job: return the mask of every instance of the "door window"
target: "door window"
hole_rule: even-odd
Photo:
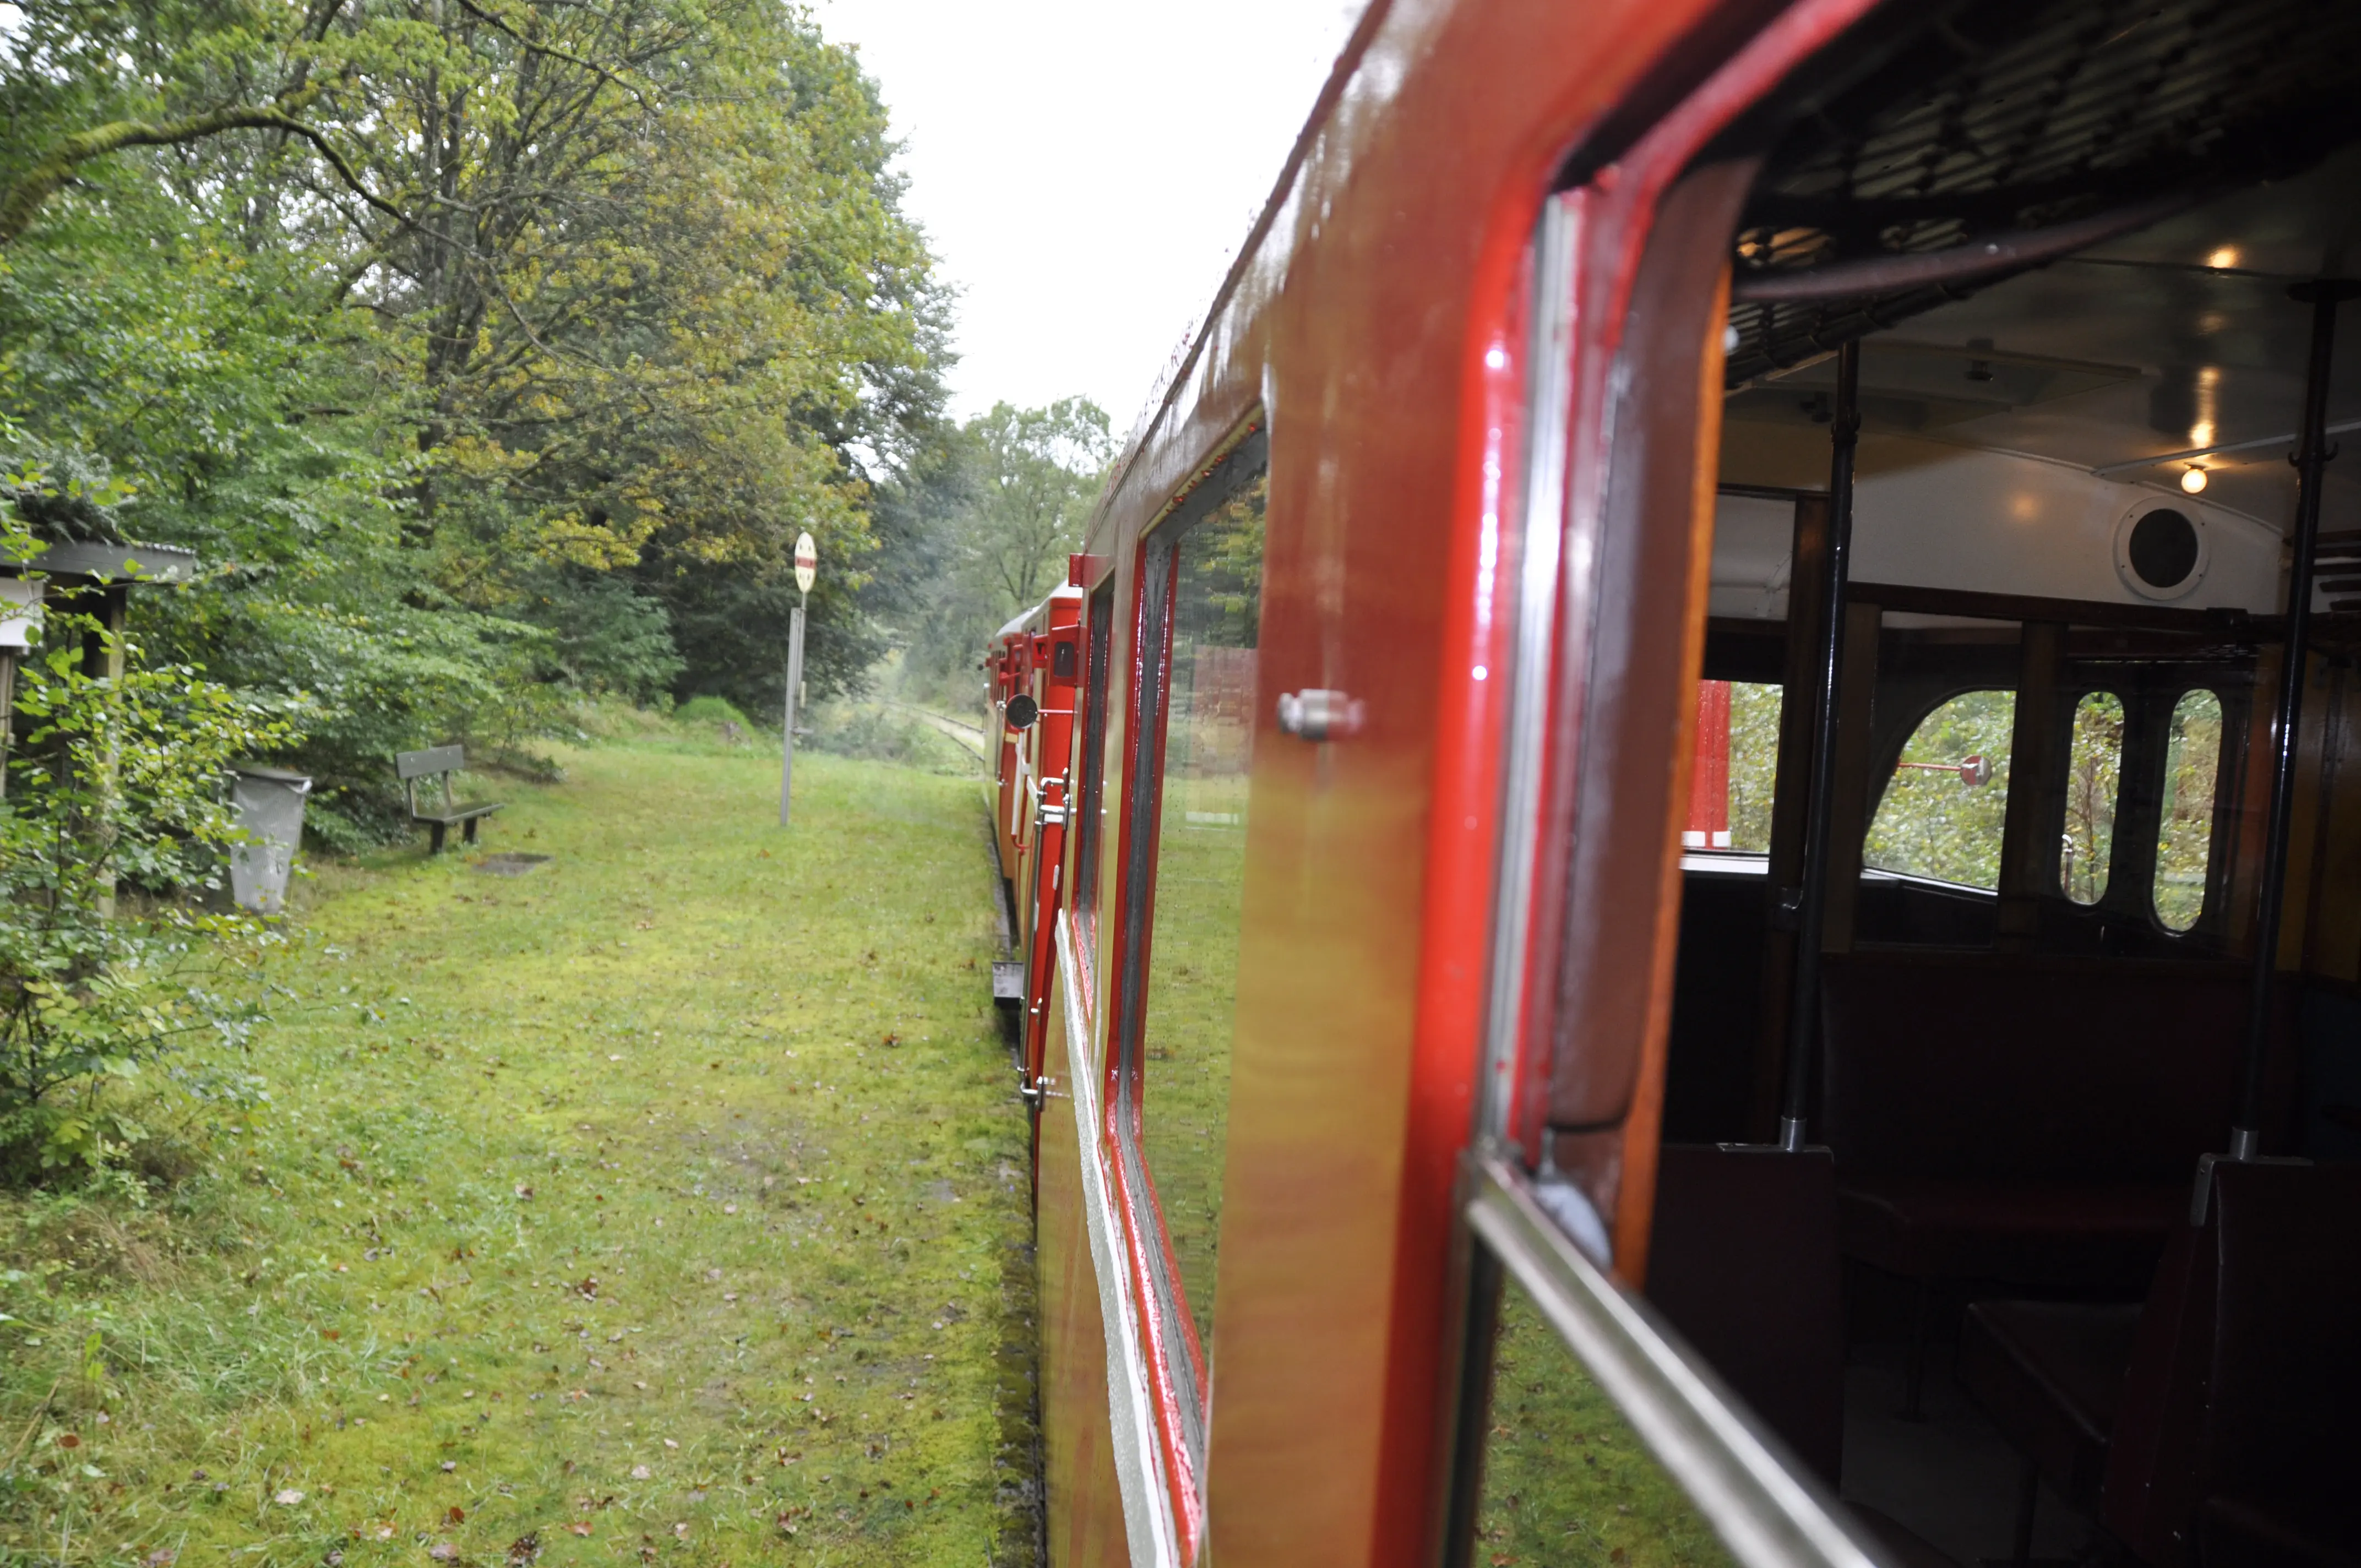
[[[1864,848],[1865,865],[1984,889],[1997,889],[2006,805],[2009,753],[2015,717],[2015,693],[2007,691],[1975,691],[1949,698],[1927,717],[1906,742],[1876,811]]]
[[[2107,885],[2123,750],[2125,709],[2121,699],[2110,693],[2093,692],[2081,696],[2074,710],[2070,740],[2065,819],[2060,849],[2059,886],[2067,897],[2079,905],[2095,905],[2103,897]]]
[[[2154,908],[2158,920],[2169,931],[2184,932],[2195,927],[2205,909],[2223,738],[2223,707],[2217,694],[2202,688],[2184,693],[2173,707],[2168,736],[2166,770],[2154,888]]]

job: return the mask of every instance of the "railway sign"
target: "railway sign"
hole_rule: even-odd
[[[796,580],[800,592],[808,595],[816,578],[817,558],[816,546],[810,532],[805,532],[800,533],[796,543],[794,560]]]

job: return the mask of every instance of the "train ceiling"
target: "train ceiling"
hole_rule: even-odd
[[[1790,105],[1791,119],[1771,152],[1736,236],[1729,380],[1734,388],[1817,358],[1841,344],[1972,294],[2008,271],[1921,281],[1906,277],[1907,258],[1926,268],[1996,245],[2039,250],[2043,239],[2109,238],[2110,218],[2135,228],[2243,185],[2294,175],[2361,137],[2361,6],[2324,0],[2070,0],[2063,4],[1981,4],[1952,8],[1851,71],[1850,79]],[[1838,287],[1848,275],[1859,283],[1834,297],[1770,300],[1748,296],[1817,276]]]

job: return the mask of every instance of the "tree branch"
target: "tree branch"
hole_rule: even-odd
[[[181,145],[239,128],[276,129],[306,139],[357,197],[407,227],[411,222],[403,213],[370,191],[323,132],[275,105],[257,107],[235,106],[154,125],[134,120],[117,121],[71,136],[59,143],[0,197],[0,247],[13,243],[28,228],[45,203],[69,182],[80,165],[131,147]]]

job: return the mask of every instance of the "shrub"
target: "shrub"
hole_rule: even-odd
[[[136,649],[124,648],[125,674],[95,679],[81,670],[79,643],[100,630],[84,616],[51,615],[48,651],[25,662],[16,699],[27,733],[5,766],[6,795],[0,803],[0,1179],[22,1185],[116,1176],[147,1134],[106,1091],[194,1034],[239,1042],[258,1014],[247,974],[269,927],[242,914],[205,913],[186,895],[219,887],[225,850],[240,837],[220,784],[231,761],[291,744],[288,723],[183,665],[137,669]],[[138,889],[140,910],[117,909],[118,891]]]

